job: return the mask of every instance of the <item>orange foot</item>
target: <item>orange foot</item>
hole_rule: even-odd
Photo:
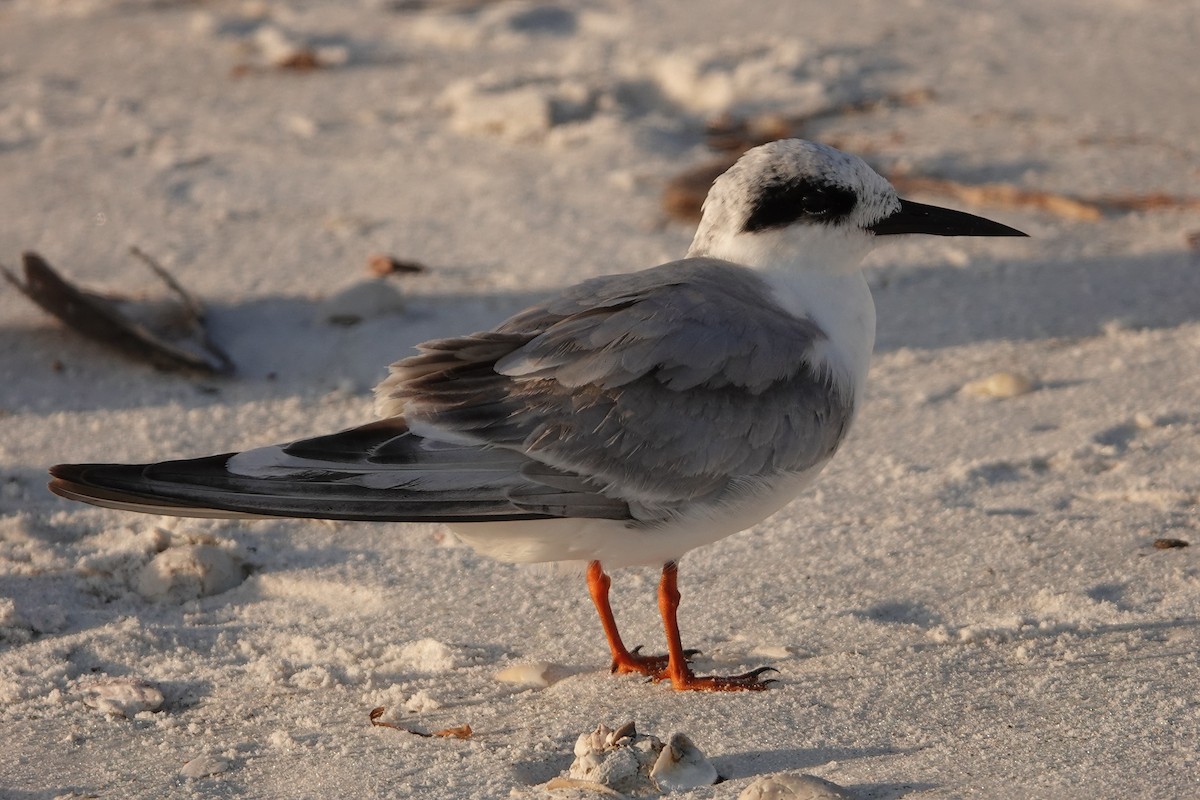
[[[668,678],[667,669],[670,658],[666,655],[640,655],[643,646],[639,645],[621,656],[614,656],[610,666],[610,671],[614,674],[640,674],[648,676],[658,681]],[[689,660],[702,651],[693,649],[684,650],[684,657]]]
[[[674,689],[694,691],[764,691],[777,681],[771,679],[761,680],[763,673],[778,671],[771,667],[762,667],[740,675],[720,677],[716,676],[696,676],[686,666],[680,674],[671,674],[666,670],[653,678],[657,681],[670,680]]]

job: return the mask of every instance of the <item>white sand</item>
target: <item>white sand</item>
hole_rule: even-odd
[[[12,267],[29,248],[93,289],[146,287],[145,269],[125,254],[132,243],[157,256],[212,307],[213,334],[242,368],[235,381],[198,380],[156,372],[67,333],[7,285],[0,287],[0,795],[7,797],[509,797],[564,771],[579,733],[630,720],[661,739],[684,730],[728,780],[690,796],[733,799],[756,778],[779,771],[810,771],[859,797],[1193,797],[1200,794],[1200,530],[1200,258],[1184,237],[1200,229],[1196,210],[1126,211],[1083,223],[1032,210],[970,208],[1031,232],[1032,240],[918,240],[882,249],[871,260],[880,331],[870,399],[850,440],[814,491],[759,527],[687,556],[681,567],[685,644],[703,649],[702,671],[776,665],[782,684],[764,694],[688,695],[606,672],[607,652],[582,580],[488,561],[447,541],[441,528],[290,522],[222,523],[145,518],[70,504],[45,491],[45,467],[58,461],[159,459],[256,445],[367,421],[370,389],[387,363],[430,336],[489,326],[539,295],[583,277],[653,265],[683,253],[692,231],[661,218],[661,182],[703,157],[702,120],[718,110],[803,112],[877,93],[932,89],[930,103],[823,120],[810,133],[859,151],[884,168],[1075,194],[1200,193],[1200,70],[1195,69],[1200,20],[1193,0],[1018,0],[1002,3],[497,2],[476,13],[398,12],[390,2],[165,2],[150,0],[16,0],[0,6],[0,260]],[[428,274],[395,278],[406,307],[347,327],[328,324],[325,301],[361,279],[374,251],[426,262]],[[630,640],[660,647],[652,570],[618,573],[613,603]],[[1000,371],[1031,378],[1034,391],[997,399],[959,390]],[[269,66],[306,42],[333,66],[301,75]],[[470,724],[472,739],[424,738],[367,721],[379,705],[387,722],[428,731]],[[1158,537],[1192,541],[1187,549],[1153,549]]]

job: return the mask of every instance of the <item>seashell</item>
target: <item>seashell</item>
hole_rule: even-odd
[[[776,773],[760,777],[744,789],[738,796],[738,800],[849,800],[850,795],[843,787],[813,775],[802,773]]]
[[[203,754],[187,761],[179,771],[179,775],[185,778],[196,779],[224,773],[231,769],[229,761],[219,756],[208,754]]]
[[[543,661],[515,663],[499,671],[494,675],[494,679],[499,682],[527,688],[546,688],[564,678],[570,673],[565,666]]]
[[[674,733],[662,749],[650,773],[650,777],[662,791],[679,791],[711,785],[717,782],[719,776],[715,768],[700,749],[684,733]]]
[[[594,784],[625,794],[643,794],[655,792],[657,787],[649,775],[664,746],[656,737],[638,734],[633,723],[629,722],[615,729],[600,724],[594,731],[580,735],[575,744],[574,751],[576,758],[564,777],[569,780]]]

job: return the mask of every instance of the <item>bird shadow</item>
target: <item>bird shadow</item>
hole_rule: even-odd
[[[229,303],[207,303],[206,320],[211,337],[236,363],[236,373],[228,378],[184,371],[167,371],[110,349],[47,318],[40,322],[0,325],[0,378],[5,380],[0,409],[8,413],[130,409],[173,401],[201,407],[245,399],[302,396],[348,385],[363,393],[385,376],[387,365],[411,353],[415,345],[430,339],[487,329],[546,295],[542,293],[502,292],[485,295],[462,293],[413,295],[401,311],[366,318],[355,324],[339,325],[325,320],[325,300],[307,297],[276,295]]]
[[[0,374],[6,385],[0,408],[9,413],[133,408],[177,400],[193,406],[318,394],[347,385],[364,394],[386,374],[386,365],[410,353],[415,344],[434,338],[487,329],[553,292],[520,291],[483,294],[456,292],[410,296],[402,312],[368,318],[353,326],[337,326],[322,319],[323,301],[307,297],[277,295],[208,305],[209,333],[238,365],[233,379],[162,372],[119,355],[49,321],[0,326]],[[1166,328],[1200,319],[1200,274],[1195,255],[1182,250],[1138,255],[1106,255],[1071,261],[984,260],[967,268],[945,266],[911,269],[876,266],[871,275],[879,319],[876,351],[885,352],[901,348],[935,349],[993,340],[1023,341],[1099,335],[1109,327]],[[130,379],[142,381],[138,391],[127,390]]]
[[[903,751],[895,748],[878,747],[844,748],[783,748],[751,750],[711,757],[719,775],[726,780],[744,779],[777,772],[809,769],[835,761],[844,761],[897,754]]]

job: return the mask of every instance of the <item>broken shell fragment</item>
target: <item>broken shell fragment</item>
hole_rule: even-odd
[[[162,369],[185,369],[212,374],[227,375],[234,371],[233,361],[208,337],[203,308],[165,270],[135,248],[132,253],[142,260],[169,288],[176,297],[142,300],[104,295],[77,287],[57,272],[38,254],[29,251],[22,255],[25,282],[0,265],[4,277],[31,300],[74,330],[93,340]]]
[[[207,753],[188,760],[179,771],[180,777],[195,779],[221,774],[227,772],[231,766],[228,760],[219,756]]]
[[[650,772],[650,776],[660,789],[667,791],[680,791],[714,784],[719,779],[715,767],[685,734],[675,733],[669,739]]]
[[[570,671],[564,666],[543,661],[515,663],[495,673],[494,679],[499,682],[523,688],[534,688],[539,689],[546,688],[567,676]]]

